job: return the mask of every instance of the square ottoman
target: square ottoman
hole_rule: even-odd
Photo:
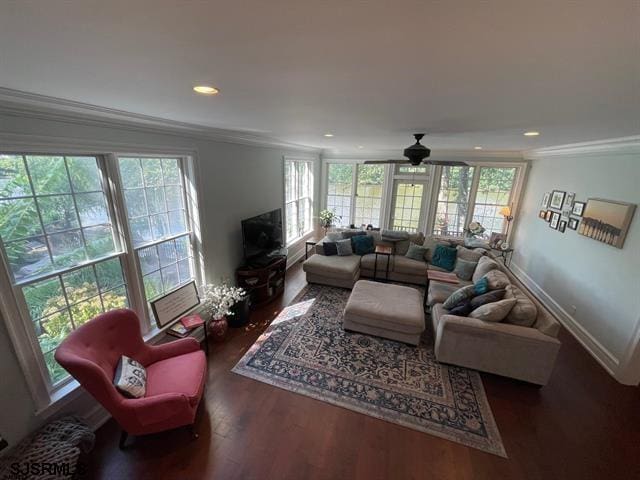
[[[425,330],[425,321],[423,303],[423,296],[416,288],[386,284],[364,280],[359,280],[354,286],[344,311],[343,325],[344,329],[378,336],[418,346],[422,332]]]

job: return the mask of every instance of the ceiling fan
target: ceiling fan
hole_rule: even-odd
[[[416,143],[404,149],[404,155],[409,160],[373,160],[365,161],[364,164],[409,164],[414,166],[418,166],[421,164],[429,165],[452,166],[467,166],[467,163],[460,161],[450,161],[426,160],[430,156],[431,150],[419,142],[426,135],[423,133],[416,133],[414,136]]]

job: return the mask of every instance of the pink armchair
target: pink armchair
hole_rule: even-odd
[[[144,435],[193,424],[198,406],[203,394],[207,368],[206,358],[196,339],[186,338],[157,346],[147,345],[142,339],[138,317],[132,310],[120,309],[101,314],[72,332],[59,346],[55,354],[56,361],[68,371],[115,419],[123,430],[119,447],[124,447],[127,435]],[[146,396],[138,399],[130,399],[123,396],[112,384],[115,369],[122,354],[139,361],[147,370]]]

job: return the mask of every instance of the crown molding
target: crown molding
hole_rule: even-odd
[[[284,149],[318,154],[322,150],[318,148],[289,143],[257,133],[216,128],[140,114],[63,99],[0,87],[0,113],[8,115],[19,116],[76,124],[115,128],[133,131],[186,137],[197,139],[253,146]]]
[[[531,150],[524,152],[524,158],[533,160],[543,158],[558,156],[583,155],[593,155],[606,153],[611,155],[624,154],[636,154],[640,153],[640,135],[632,136],[601,140],[577,143]]]

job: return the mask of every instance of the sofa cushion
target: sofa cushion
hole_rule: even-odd
[[[352,255],[353,253],[351,241],[350,239],[346,239],[342,240],[336,241],[337,253],[340,256],[345,256]]]
[[[151,397],[164,394],[183,394],[189,401],[192,406],[197,405],[200,397],[200,393],[206,378],[206,358],[202,349],[156,362],[147,367],[147,388],[146,397]]]
[[[429,284],[427,302],[428,306],[433,306],[437,304],[443,304],[451,295],[453,293],[460,288],[460,285],[452,284],[441,282],[435,281],[431,281]]]
[[[516,300],[514,299],[504,299],[499,301],[483,305],[470,312],[469,317],[489,322],[500,322],[506,317],[515,304]]]
[[[535,305],[527,296],[527,295],[518,288],[512,285],[507,285],[506,290],[505,299],[515,298],[516,303],[512,309],[504,320],[507,323],[526,327],[530,327],[534,325],[538,313]]]
[[[476,296],[476,290],[474,285],[467,285],[456,290],[444,301],[443,305],[445,309],[450,310],[455,307]]]
[[[511,283],[509,279],[506,274],[499,270],[495,269],[488,272],[482,277],[488,280],[488,286],[489,290],[493,290],[504,289]]]
[[[411,243],[406,253],[405,252],[405,257],[415,260],[421,261],[425,262],[425,256],[427,249],[425,247]]]
[[[362,230],[345,230],[341,232],[341,234],[343,239],[350,239],[356,236],[362,236],[367,235],[367,232]]]
[[[472,280],[474,283],[484,276],[490,271],[496,269],[500,269],[499,264],[494,260],[487,256],[484,256],[479,259],[478,264],[474,273],[472,277]]]
[[[411,275],[422,276],[426,277],[428,264],[421,260],[414,260],[405,256],[394,255],[392,261],[392,267],[394,272],[399,273]]]
[[[330,256],[337,255],[337,245],[335,242],[325,241],[323,243],[324,255],[326,256]]]
[[[364,255],[369,253],[373,253],[375,248],[374,245],[374,241],[373,237],[369,236],[365,235],[358,235],[351,238],[353,250],[356,255]]]
[[[471,280],[473,273],[477,266],[477,262],[465,260],[461,258],[457,258],[455,266],[453,272],[460,278],[464,280]]]
[[[455,248],[439,245],[435,247],[435,252],[432,254],[431,261],[432,264],[440,267],[448,271],[452,271],[455,266],[456,256],[457,252]]]
[[[506,293],[506,289],[501,289],[499,290],[492,290],[486,293],[477,296],[471,299],[469,303],[470,303],[471,311],[476,309],[483,305],[490,303],[496,302],[503,299]]]
[[[456,247],[457,251],[457,258],[477,263],[481,257],[485,255],[486,251],[482,249],[469,249],[460,245]]]
[[[327,232],[325,237],[322,241],[336,242],[345,238],[347,238],[343,236],[343,232],[342,232],[336,231],[338,232]]]
[[[375,269],[375,265],[376,257],[375,253],[362,255],[361,260],[360,268],[364,270],[369,270],[373,271]],[[390,256],[386,255],[378,255],[377,262],[377,267],[378,271],[383,271],[386,269],[387,263],[390,259]]]
[[[333,256],[313,255],[303,263],[303,271],[325,277],[330,277],[347,280],[352,280],[359,271],[360,263],[360,257],[356,255],[346,256]]]

